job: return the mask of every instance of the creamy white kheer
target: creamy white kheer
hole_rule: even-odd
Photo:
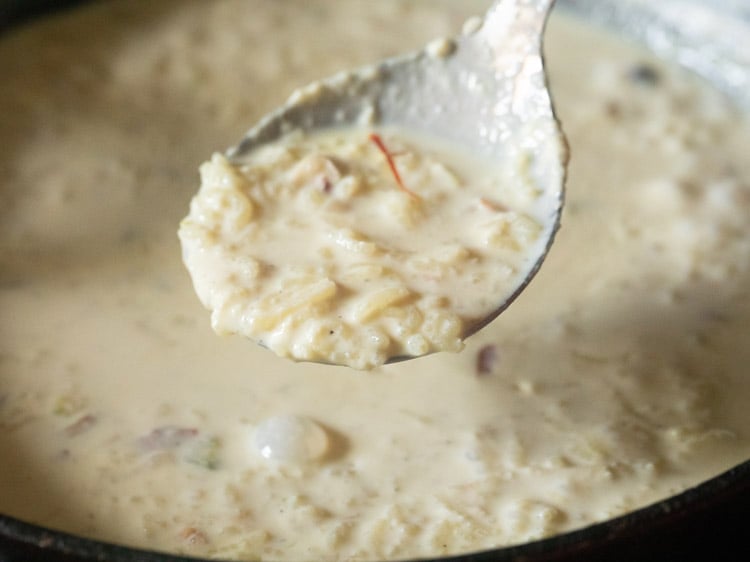
[[[447,36],[486,5],[433,0],[394,1],[114,0],[11,33],[0,40],[0,140],[0,513],[102,540],[205,557],[287,560],[362,560],[444,555],[527,541],[606,519],[686,489],[750,457],[748,426],[750,302],[750,127],[746,117],[705,84],[591,28],[553,15],[546,39],[552,89],[571,147],[568,196],[561,232],[537,278],[505,313],[456,354],[440,354],[367,372],[283,360],[241,338],[215,337],[183,266],[175,226],[185,214],[197,181],[194,171],[215,148],[229,145],[284,95],[303,83]]]
[[[184,259],[202,303],[212,311],[212,324],[217,333],[238,333],[258,341],[281,356],[370,369],[393,357],[424,355],[436,351],[459,351],[463,346],[462,338],[468,327],[478,324],[511,297],[543,255],[557,215],[549,211],[548,187],[537,182],[526,159],[511,171],[459,147],[395,130],[384,131],[371,128],[336,129],[307,135],[297,130],[233,163],[219,153],[201,166],[201,188],[179,230]]]

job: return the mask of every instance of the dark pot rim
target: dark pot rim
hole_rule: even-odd
[[[544,562],[590,560],[670,560],[679,550],[682,560],[702,559],[704,551],[694,541],[704,542],[698,534],[705,531],[712,521],[723,527],[728,523],[719,513],[734,515],[740,506],[737,522],[743,528],[750,505],[750,461],[746,461],[723,473],[681,493],[618,517],[575,530],[543,539],[513,546],[433,559],[443,562]],[[16,560],[52,560],[55,555],[63,556],[65,560],[94,560],[110,562],[194,562],[205,559],[133,548],[86,538],[28,523],[0,513],[0,539],[7,538],[11,553],[20,551],[23,557]],[[720,540],[708,546],[715,552],[728,544]],[[2,543],[0,543],[0,560],[4,561]],[[682,541],[682,546],[678,545],[673,541]]]

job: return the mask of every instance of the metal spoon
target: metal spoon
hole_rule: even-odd
[[[249,131],[239,144],[228,151],[228,158],[238,162],[253,149],[276,140],[291,129],[314,130],[373,122],[385,126],[391,125],[450,141],[495,161],[518,158],[520,153],[533,154],[530,172],[542,189],[549,213],[546,240],[533,266],[510,296],[486,317],[466,326],[464,337],[468,337],[498,316],[523,290],[537,271],[548,251],[559,225],[563,199],[567,147],[556,120],[546,83],[542,54],[542,34],[554,0],[496,0],[482,20],[467,22],[462,36],[433,43],[423,50],[383,61],[371,66],[333,76],[300,89],[284,105],[268,115]]]

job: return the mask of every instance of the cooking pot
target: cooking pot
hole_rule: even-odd
[[[441,559],[453,561],[576,561],[715,560],[747,560],[745,523],[750,520],[750,460],[690,490],[629,514],[586,528],[518,546]],[[700,2],[658,2],[652,6],[644,2],[607,2],[599,0],[561,0],[559,8],[572,10],[641,41],[661,55],[673,59],[710,80],[743,105],[750,108],[750,72],[736,72],[749,67],[750,55],[737,50],[744,48],[750,27],[750,10],[741,2],[725,2],[720,15],[712,11],[700,12],[719,22],[708,22],[701,18],[700,25],[681,25],[682,8],[704,10]],[[11,562],[100,560],[110,562],[185,562],[196,559],[128,548],[79,537],[33,525],[0,513],[0,562]],[[72,9],[83,0],[0,0],[0,32],[55,10]],[[717,34],[715,24],[731,27],[727,33]]]

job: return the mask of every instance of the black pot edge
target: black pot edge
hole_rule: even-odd
[[[707,560],[728,545],[726,541],[744,540],[750,507],[750,460],[679,494],[613,519],[541,540],[498,549],[436,559],[442,562],[561,562],[605,560],[609,562],[629,561]],[[0,562],[30,562],[41,561],[72,562],[95,561],[118,562],[194,562],[202,559],[143,550],[103,542],[49,529],[0,514],[0,539],[6,539],[6,544],[0,543]],[[735,559],[728,553],[721,555],[722,560],[746,560],[748,553],[735,551]],[[715,541],[706,542],[703,534],[708,534],[712,527],[718,527]],[[730,535],[722,536],[729,529]]]
[[[90,0],[0,0],[0,34],[11,27],[15,27],[27,21],[46,14],[65,11],[73,8],[78,5],[82,4]]]

